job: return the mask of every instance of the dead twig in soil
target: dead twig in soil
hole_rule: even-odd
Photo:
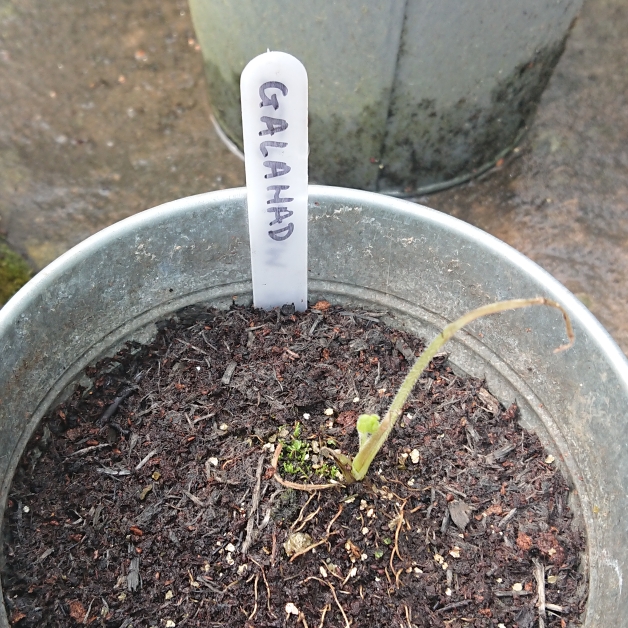
[[[249,559],[260,568],[265,585],[267,593],[267,607],[268,611],[271,616],[275,617],[275,616],[271,609],[270,602],[271,595],[269,586],[265,574],[264,570],[262,565],[252,558]]]
[[[533,572],[537,585],[537,592],[538,598],[537,605],[539,612],[539,628],[545,628],[545,622],[547,618],[546,610],[545,593],[544,581],[545,579],[545,571],[544,567],[537,559],[533,559],[534,568]]]
[[[206,507],[206,504],[200,499],[188,491],[183,489],[182,492],[194,503],[198,506],[204,508]]]
[[[224,591],[216,587],[205,579],[206,578],[202,575],[197,577],[197,580],[202,584],[208,588],[214,593],[222,595]]]
[[[436,610],[436,613],[441,613],[445,612],[466,606],[471,603],[471,600],[464,600],[449,604],[441,608]]]
[[[274,470],[273,477],[278,483],[288,488],[305,491],[311,491],[324,490],[330,488],[337,488],[345,486],[339,483],[319,484],[300,484],[285,480],[278,474],[277,467],[278,461],[283,444],[279,443],[276,448],[271,464]]]
[[[192,420],[192,424],[194,425],[199,422],[210,418],[216,415],[215,411],[211,413],[196,418]]]
[[[95,599],[96,598],[93,598],[90,603],[86,613],[82,622],[85,626],[88,622],[89,614],[90,614],[93,603]]]
[[[297,624],[300,620],[305,628],[309,628],[304,615],[302,612],[299,612],[299,614],[297,620]]]
[[[68,455],[67,458],[70,458],[76,456],[82,455],[107,447],[111,447],[111,445],[107,443],[104,444],[94,445],[76,451]]]
[[[283,445],[282,443],[278,443],[278,444],[275,449],[272,460],[271,461],[271,467],[276,470],[278,463],[279,458]]]
[[[331,532],[331,528],[335,522],[341,514],[343,510],[343,506],[340,503],[339,509],[337,513],[332,519],[329,523],[326,530],[326,536],[321,540],[311,545],[296,553],[291,557],[290,562],[293,562],[295,558],[296,558],[327,542],[329,538],[332,534],[336,534],[335,532]]]
[[[321,562],[321,565],[325,570],[327,572],[337,579],[342,583],[344,583],[344,581],[341,573],[337,572],[336,569],[333,568],[329,565],[324,562]]]
[[[385,574],[387,578],[389,584],[392,588],[392,581],[388,572],[387,568],[385,566],[384,568]]]
[[[273,366],[273,372],[276,380],[280,387],[281,391],[282,393],[283,391],[283,386],[277,374],[277,372],[275,368]]]
[[[228,386],[230,383],[235,370],[237,366],[237,362],[231,361],[227,366],[223,375],[221,379],[221,383],[225,386]]]
[[[432,488],[431,486],[430,491],[431,491],[430,504],[426,512],[425,519],[429,519],[432,511],[435,505],[436,497],[436,492],[433,486]]]
[[[158,454],[158,450],[154,449],[145,456],[136,466],[134,470],[137,472],[138,471],[153,457]]]
[[[124,428],[120,425],[119,424],[112,421],[110,422],[109,423],[109,427],[113,428],[116,431],[120,434],[126,437],[130,436],[130,430]]]
[[[399,577],[403,571],[403,567],[398,571],[395,570],[393,561],[395,553],[396,553],[400,561],[404,561],[403,560],[399,553],[398,540],[400,531],[404,521],[404,508],[407,500],[402,502],[397,518],[397,523],[395,533],[395,543],[390,557],[389,564],[395,577],[396,586],[398,589],[400,585],[399,581]]]
[[[328,586],[331,590],[335,601],[345,621],[345,627],[350,628],[351,625],[347,617],[343,608],[339,602],[336,594],[335,589],[332,584],[325,581],[315,576],[310,576],[301,582],[300,584],[303,584],[308,581],[313,579],[324,585]],[[322,621],[320,625],[322,626]]]
[[[331,604],[326,604],[321,613],[321,619],[317,628],[322,628],[324,624],[325,617],[328,611],[331,610]]]
[[[272,478],[283,486],[297,490],[307,491],[314,491],[323,490],[331,488],[339,488],[345,485],[337,483],[321,484],[300,484],[285,480],[284,481],[276,470]]]
[[[443,483],[442,485],[447,491],[452,493],[455,495],[464,499],[467,499],[467,495],[459,490],[456,489],[450,485]]]
[[[269,523],[272,512],[272,505],[274,500],[276,496],[284,492],[282,488],[278,488],[270,497],[268,501],[267,510],[262,521],[258,526],[259,531],[263,530]]]
[[[516,446],[511,443],[509,443],[491,452],[485,456],[485,461],[487,465],[491,465],[504,459],[508,454],[514,450]]]
[[[271,566],[275,566],[276,559],[277,553],[277,543],[276,534],[277,533],[273,532],[272,536],[272,540],[271,561]]]
[[[531,592],[523,590],[525,591],[492,591],[496,597],[513,597],[513,598],[531,595]]]
[[[129,448],[127,456],[127,464],[131,465],[130,464],[131,452],[132,454],[133,449],[137,443],[139,439],[139,434],[138,434],[134,432],[130,434],[129,444]]]
[[[503,517],[501,521],[499,522],[498,526],[500,529],[504,529],[507,525],[517,513],[517,508],[514,508],[509,511],[507,515]]]
[[[255,575],[254,586],[254,596],[255,602],[254,607],[252,613],[248,616],[248,621],[251,621],[255,615],[257,611],[258,605],[258,585],[259,575],[257,574]]]
[[[301,509],[296,519],[292,525],[290,529],[293,533],[295,531],[294,529],[296,525],[297,525],[301,522],[303,515],[304,512],[309,504],[316,495],[314,494],[308,498],[306,502]]]
[[[35,560],[35,564],[42,562],[44,560],[55,551],[55,548],[50,548],[45,551]]]
[[[185,345],[195,351],[206,356],[210,355],[205,351],[181,339],[177,338],[176,339],[177,341]]]
[[[132,558],[130,564],[127,576],[127,589],[132,592],[136,591],[141,585],[141,579],[139,570],[140,562],[140,558],[136,556],[137,557]]]
[[[290,529],[294,532],[298,532],[302,530],[308,522],[314,518],[319,512],[320,512],[321,508],[320,505],[316,510],[311,513],[304,519],[303,520],[300,525],[297,529],[292,529],[294,528],[294,524],[293,523],[293,528]]]
[[[121,403],[134,392],[138,389],[136,387],[132,387],[125,390],[119,395],[113,401],[103,413],[98,421],[98,425],[104,425],[115,413],[118,409]]]
[[[106,468],[102,467],[102,468],[97,469],[97,472],[112,476],[126,476],[131,474],[131,471],[127,469],[116,469]]]
[[[252,499],[252,504],[247,523],[245,540],[242,546],[241,551],[242,555],[246,555],[253,541],[253,535],[255,520],[255,516],[257,512],[259,505],[261,489],[261,480],[264,458],[264,454],[262,454],[259,459],[256,472],[256,482]]]
[[[406,500],[390,489],[386,485],[379,489],[371,480],[370,487],[375,495],[379,495],[391,501],[393,497],[400,502]],[[408,484],[395,479],[380,474],[379,479],[383,482],[395,483],[404,487],[405,491],[412,493],[422,493],[425,489],[416,488],[414,489],[406,485]]]
[[[409,608],[405,603],[404,606],[406,618],[406,619],[408,626],[408,628],[412,628],[411,614],[411,610]]]

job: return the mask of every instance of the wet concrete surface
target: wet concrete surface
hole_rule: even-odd
[[[38,270],[81,240],[109,224],[144,209],[179,197],[244,184],[243,164],[225,148],[212,127],[201,58],[185,0],[165,0],[157,5],[147,0],[67,0],[61,4],[39,0],[0,0],[0,234]],[[628,63],[628,5],[622,0],[587,0],[526,137],[517,149],[496,168],[469,184],[418,199],[421,203],[459,217],[499,237],[533,259],[579,296],[590,308],[624,350],[628,353]]]
[[[200,52],[197,48],[185,0],[159,2],[114,0],[73,0],[52,3],[45,0],[0,0],[0,226],[10,243],[26,255],[37,270],[86,237],[112,223],[147,208],[180,197],[215,189],[243,185],[243,164],[224,147],[211,126]]]

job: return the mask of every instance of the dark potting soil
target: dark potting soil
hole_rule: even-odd
[[[577,626],[586,601],[587,577],[580,562],[585,540],[572,524],[567,483],[537,438],[517,425],[517,406],[503,408],[478,379],[457,377],[444,356],[436,357],[415,388],[402,417],[362,483],[307,492],[280,485],[271,462],[282,444],[276,474],[291,482],[329,483],[336,467],[319,452],[323,446],[357,453],[356,419],[363,412],[383,414],[414,358],[424,349],[422,341],[380,322],[381,313],[346,312],[322,302],[304,314],[234,307],[226,313],[194,306],[163,325],[151,346],[131,345],[87,371],[92,386],[82,387],[46,417],[24,456],[13,483],[5,521],[3,587],[11,623],[16,627],[89,625],[121,628],[234,626],[371,627],[396,626],[505,627],[560,626]]]

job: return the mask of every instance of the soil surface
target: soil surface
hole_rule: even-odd
[[[119,628],[221,626],[412,626],[490,627],[577,626],[586,601],[587,577],[580,562],[585,540],[572,524],[568,487],[552,456],[545,453],[537,437],[518,426],[516,405],[503,409],[480,380],[455,376],[444,355],[436,357],[415,388],[402,417],[362,483],[308,491],[286,487],[285,482],[328,483],[342,479],[320,449],[327,446],[353,456],[357,451],[356,421],[360,413],[383,413],[423,343],[404,332],[385,327],[378,312],[347,312],[321,302],[305,314],[234,307],[226,313],[193,306],[163,325],[151,346],[132,345],[90,369],[73,395],[46,417],[24,456],[13,485],[5,522],[3,585],[11,623],[16,627],[93,625]]]

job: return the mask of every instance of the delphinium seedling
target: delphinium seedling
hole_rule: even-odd
[[[558,303],[543,297],[509,300],[494,303],[475,309],[446,326],[423,352],[416,361],[406,376],[383,419],[374,414],[364,414],[359,417],[356,425],[359,436],[359,450],[354,459],[325,447],[321,452],[327,455],[333,457],[342,472],[346,484],[364,479],[373,460],[385,442],[402,413],[405,404],[414,386],[429,363],[441,348],[455,333],[474,320],[491,314],[538,305],[543,305],[559,309],[563,316],[569,342],[557,348],[554,352],[562,351],[572,346],[574,337],[570,320],[566,312]]]
[[[301,425],[297,421],[290,439],[284,445],[284,454],[282,464],[282,470],[286,473],[294,475],[306,475],[306,471],[304,465],[309,457],[309,448],[306,442],[299,438],[301,431]]]
[[[286,474],[307,479],[314,475],[324,478],[334,478],[338,472],[333,463],[328,464],[324,462],[314,465],[312,458],[312,448],[309,442],[301,437],[302,429],[301,423],[297,422],[294,427],[292,433],[284,440],[280,440],[281,448],[281,455],[278,462],[281,469]]]

